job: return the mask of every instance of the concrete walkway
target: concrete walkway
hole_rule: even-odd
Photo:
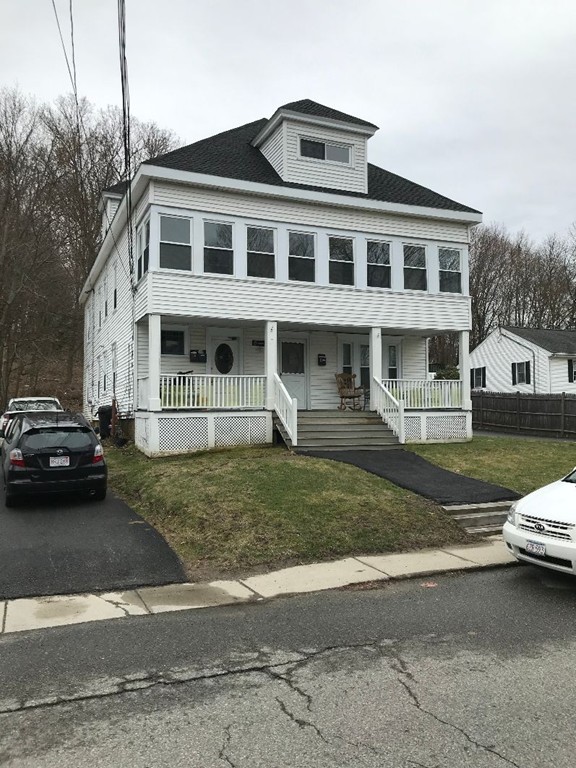
[[[62,595],[0,601],[0,634],[134,616],[259,601],[283,595],[291,595],[340,588],[355,584],[377,582],[443,573],[508,565],[517,562],[505,547],[501,536],[494,536],[478,544],[434,550],[424,550],[400,554],[352,557],[336,561],[298,566],[234,581],[216,581],[204,584],[179,583],[120,592],[102,592],[90,594]]]

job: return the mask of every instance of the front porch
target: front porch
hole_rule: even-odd
[[[139,334],[136,388],[136,443],[148,455],[242,444],[273,442],[273,417],[279,420],[285,440],[291,446],[298,447],[299,412],[336,411],[340,403],[335,376],[339,372],[355,373],[366,395],[358,401],[361,409],[378,415],[384,424],[391,429],[399,442],[464,441],[471,438],[471,415],[467,377],[456,381],[427,380],[426,337],[403,333],[402,337],[376,327],[363,334],[321,329],[300,330],[279,328],[276,322],[268,322],[262,327],[196,327],[187,331],[186,343],[171,352],[182,353],[192,343],[200,348],[184,354],[167,354],[162,329],[173,332],[174,326],[151,316],[144,340],[142,330]],[[413,375],[403,377],[404,370]]]

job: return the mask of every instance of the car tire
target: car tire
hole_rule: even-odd
[[[100,489],[93,492],[92,498],[97,501],[101,501],[105,499],[106,497],[107,489]]]

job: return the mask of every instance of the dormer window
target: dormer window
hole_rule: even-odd
[[[346,145],[332,143],[313,140],[304,138],[300,138],[300,157],[307,158],[350,165],[351,159],[351,147]]]

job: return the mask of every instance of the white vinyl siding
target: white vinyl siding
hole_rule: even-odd
[[[427,380],[428,376],[427,365],[426,342],[426,337],[404,336],[401,340],[401,355],[399,377],[406,379],[412,379]]]
[[[286,124],[286,164],[283,179],[290,182],[331,189],[367,193],[367,141],[366,136],[345,131],[287,120]],[[309,140],[350,147],[350,163],[329,162],[301,156],[299,143],[302,138]]]
[[[308,204],[304,202],[277,199],[254,195],[245,195],[229,192],[159,182],[154,184],[154,204],[182,209],[187,209],[271,222],[285,222],[291,225],[320,227],[370,233],[375,235],[398,236],[402,238],[425,239],[467,244],[469,240],[468,225],[464,223],[438,220],[415,216],[405,216],[358,209],[349,209],[323,204]]]
[[[284,174],[285,158],[284,123],[281,123],[276,129],[263,143],[259,149],[280,176],[283,178]]]
[[[568,358],[550,358],[549,364],[551,387],[551,393],[557,393],[576,394],[576,381],[570,382],[568,375],[569,366],[568,365]],[[571,358],[573,361],[573,367],[574,375],[576,376],[576,358]]]
[[[336,333],[322,332],[312,332],[310,336],[309,350],[310,392],[310,408],[315,409],[335,409],[339,402],[336,385],[335,374],[338,370],[338,337]],[[326,354],[326,366],[318,366],[318,354]]]
[[[281,322],[295,322],[313,325],[338,325],[354,327],[391,327],[400,329],[465,330],[469,329],[469,298],[453,295],[405,294],[401,292],[387,292],[385,303],[378,292],[359,292],[336,286],[322,286],[301,282],[277,283],[270,281],[245,281],[223,276],[195,276],[183,274],[149,273],[150,298],[148,311],[152,313],[238,320],[267,320],[272,317]]]

